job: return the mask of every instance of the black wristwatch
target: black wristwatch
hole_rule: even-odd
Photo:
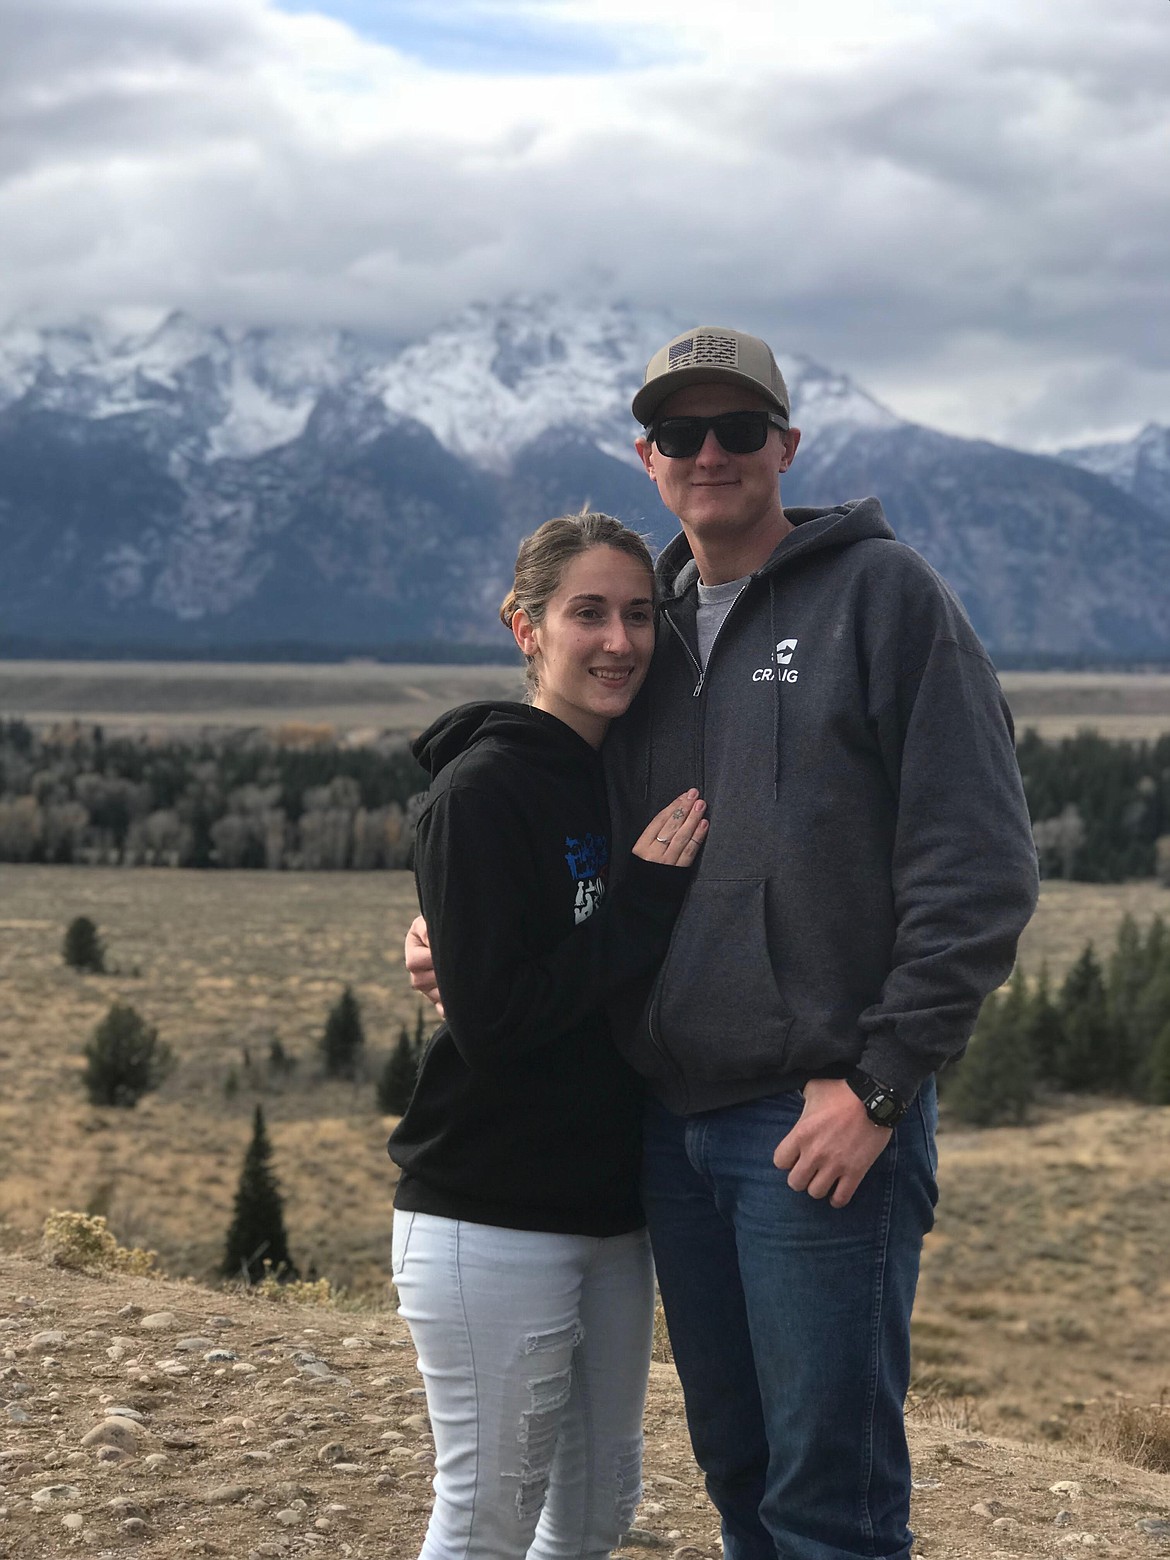
[[[847,1083],[861,1101],[870,1120],[881,1127],[893,1128],[902,1120],[911,1103],[861,1069],[854,1068],[846,1077]]]

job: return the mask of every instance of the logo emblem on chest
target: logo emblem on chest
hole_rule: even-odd
[[[752,673],[752,681],[757,682],[772,682],[797,683],[799,675],[798,669],[791,664],[798,646],[798,638],[785,638],[777,643],[772,659],[773,664],[758,668]]]
[[[565,860],[575,887],[573,908],[574,924],[578,925],[587,920],[604,898],[609,855],[608,839],[590,832],[579,837],[565,836]]]

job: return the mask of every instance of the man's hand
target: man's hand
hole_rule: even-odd
[[[433,961],[425,919],[420,915],[412,921],[405,940],[404,957],[412,988],[421,994],[434,1005],[440,1017],[445,1017]]]
[[[773,1158],[777,1169],[788,1171],[788,1187],[818,1199],[829,1196],[832,1207],[841,1208],[848,1204],[862,1180],[890,1140],[891,1131],[870,1121],[859,1098],[844,1079],[810,1079],[804,1088],[805,1106],[797,1123],[776,1148]]]

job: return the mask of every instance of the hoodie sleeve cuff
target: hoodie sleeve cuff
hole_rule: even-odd
[[[921,1085],[931,1074],[931,1068],[923,1068],[922,1059],[900,1046],[892,1034],[870,1036],[856,1066],[908,1102],[913,1099]]]

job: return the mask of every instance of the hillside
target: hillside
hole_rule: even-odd
[[[50,1555],[131,1553],[160,1560],[197,1555],[254,1559],[311,1554],[413,1560],[425,1525],[434,1445],[405,1327],[391,1310],[352,1312],[251,1299],[186,1283],[61,1271],[27,1256],[0,1256],[0,1324],[8,1425],[0,1461],[0,1550],[8,1560],[41,1560]],[[943,1560],[1096,1552],[1147,1559],[1170,1553],[1170,1477],[1053,1445],[1032,1446],[973,1432],[953,1413],[926,1406],[910,1416],[917,1553]],[[647,1420],[645,1497],[622,1555],[669,1554],[676,1560],[717,1560],[718,1528],[689,1454],[675,1371],[660,1361],[653,1366]]]

